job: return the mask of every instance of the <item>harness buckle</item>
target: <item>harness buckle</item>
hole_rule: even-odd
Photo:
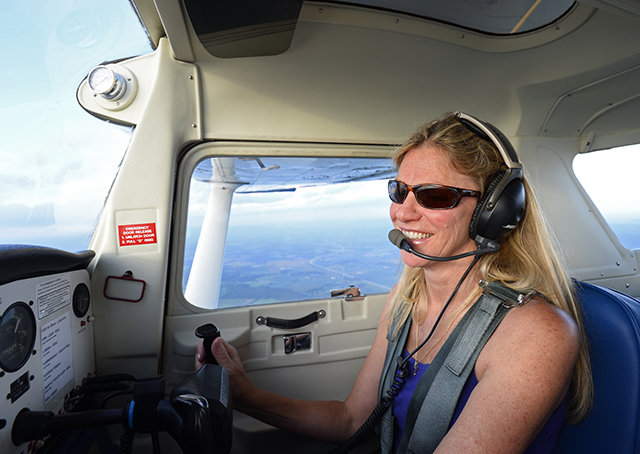
[[[489,282],[483,279],[478,282],[484,294],[491,295],[499,299],[505,307],[518,307],[522,306],[531,300],[536,293],[533,289],[527,293],[521,293],[506,286],[498,281],[493,281]]]

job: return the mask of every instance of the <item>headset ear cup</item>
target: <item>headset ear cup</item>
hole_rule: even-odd
[[[475,240],[478,235],[484,237],[486,232],[484,228],[478,225],[482,214],[485,210],[489,199],[495,188],[501,180],[506,172],[500,171],[493,179],[488,186],[485,194],[479,202],[472,216],[469,228],[469,235],[471,239]]]
[[[501,184],[501,192],[495,200],[495,204],[492,209],[486,210],[488,203],[483,203],[481,210],[475,220],[475,232],[476,236],[472,238],[478,243],[478,236],[488,240],[499,241],[515,229],[523,216],[526,198],[523,181],[520,176],[511,176],[504,186]]]

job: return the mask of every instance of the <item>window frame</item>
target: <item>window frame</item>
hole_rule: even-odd
[[[203,308],[193,304],[186,299],[182,289],[182,283],[184,271],[184,257],[186,245],[187,224],[191,178],[195,169],[201,161],[209,157],[309,157],[390,159],[397,147],[392,145],[366,144],[332,144],[310,143],[265,142],[209,141],[196,145],[183,154],[178,166],[175,200],[174,219],[172,230],[171,258],[169,270],[169,299],[167,305],[167,315],[172,316],[205,313],[238,309],[237,307],[212,309]],[[292,304],[294,301],[269,304]]]

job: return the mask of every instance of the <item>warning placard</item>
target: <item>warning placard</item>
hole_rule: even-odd
[[[62,274],[57,277],[40,282],[36,286],[36,293],[38,309],[38,318],[42,319],[52,314],[58,310],[70,304],[71,304],[71,282],[69,274]]]
[[[127,246],[148,244],[157,243],[156,227],[156,223],[149,223],[145,224],[125,225],[118,226],[119,242],[120,246]]]

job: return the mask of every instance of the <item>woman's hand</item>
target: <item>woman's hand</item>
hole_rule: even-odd
[[[229,344],[220,337],[215,339],[211,346],[211,350],[218,364],[226,369],[230,376],[232,396],[235,408],[242,411],[247,402],[251,402],[250,396],[257,390],[247,375],[237,351],[234,347]],[[206,362],[206,352],[202,341],[197,348],[197,352],[195,366],[198,371]]]

